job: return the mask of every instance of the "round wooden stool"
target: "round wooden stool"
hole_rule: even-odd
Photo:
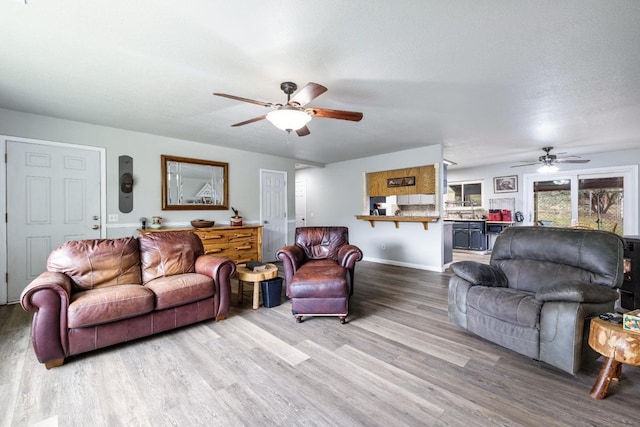
[[[236,271],[238,282],[238,303],[242,303],[243,285],[244,282],[253,282],[253,309],[259,309],[259,302],[260,282],[266,280],[274,278],[278,276],[278,269],[276,265],[272,264],[265,264],[266,268],[262,271],[255,272],[249,269],[244,265],[239,264],[237,267]]]
[[[601,370],[591,391],[590,396],[595,399],[602,399],[606,396],[611,380],[619,381],[622,371],[622,364],[626,364],[636,366],[640,366],[640,333],[636,332],[632,332],[624,329],[621,324],[617,324],[598,318],[593,318],[590,323],[589,345],[596,351],[605,357]]]

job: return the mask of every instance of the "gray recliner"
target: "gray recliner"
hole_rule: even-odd
[[[575,375],[582,365],[596,360],[599,355],[588,347],[589,319],[597,314],[612,311],[623,279],[623,240],[611,232],[547,227],[510,227],[499,235],[494,245],[489,265],[470,261],[454,263],[451,267],[453,274],[449,282],[448,309],[449,319],[463,328],[497,344]]]

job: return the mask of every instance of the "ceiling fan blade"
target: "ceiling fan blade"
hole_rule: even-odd
[[[309,129],[306,125],[296,131],[297,135],[301,137],[304,136],[311,134]]]
[[[556,163],[587,163],[591,160],[583,159],[579,159],[581,160],[575,159],[564,158],[560,159],[557,159],[553,162]]]
[[[257,117],[241,122],[231,125],[233,127],[241,126],[262,120],[266,119],[266,115],[262,115],[262,116]]]
[[[224,97],[231,99],[255,104],[267,107],[269,107],[273,106],[273,104],[255,100],[240,97],[232,95],[220,93],[213,93],[213,95]]]
[[[316,83],[310,82],[305,86],[301,89],[290,99],[289,104],[293,106],[294,104],[302,107],[304,106],[314,99],[328,90],[327,88],[321,85]]]
[[[363,117],[363,113],[359,112],[326,109],[316,108],[309,108],[304,110],[309,114],[315,117],[329,118],[345,120],[356,121],[360,121]]]
[[[534,162],[532,163],[528,163],[519,165],[515,165],[511,166],[511,168],[527,166],[535,165],[539,164],[538,162]]]

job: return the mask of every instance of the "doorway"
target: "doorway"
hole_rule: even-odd
[[[263,225],[263,238],[262,251],[264,260],[268,262],[276,259],[276,252],[281,248],[286,245],[287,229],[287,173],[283,171],[264,170],[260,169],[260,183],[261,193],[260,202],[261,222]]]
[[[45,270],[47,257],[52,250],[66,241],[81,239],[91,239],[104,237],[105,190],[104,185],[104,149],[20,138],[3,137],[3,146],[7,160],[0,175],[6,184],[1,187],[1,199],[5,206],[6,220],[1,247],[6,284],[0,293],[0,304],[17,302],[24,287]]]

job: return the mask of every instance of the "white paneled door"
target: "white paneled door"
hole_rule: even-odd
[[[263,226],[263,259],[268,262],[276,259],[275,255],[278,250],[286,245],[287,227],[287,187],[286,172],[280,171],[261,170],[261,218]]]
[[[306,211],[307,207],[306,198],[306,180],[295,180],[295,209],[296,227],[304,227],[306,224]]]
[[[46,260],[52,249],[69,240],[101,238],[101,212],[101,153],[95,150],[7,140],[6,184],[7,228],[7,302],[17,302],[23,288],[46,268]]]

